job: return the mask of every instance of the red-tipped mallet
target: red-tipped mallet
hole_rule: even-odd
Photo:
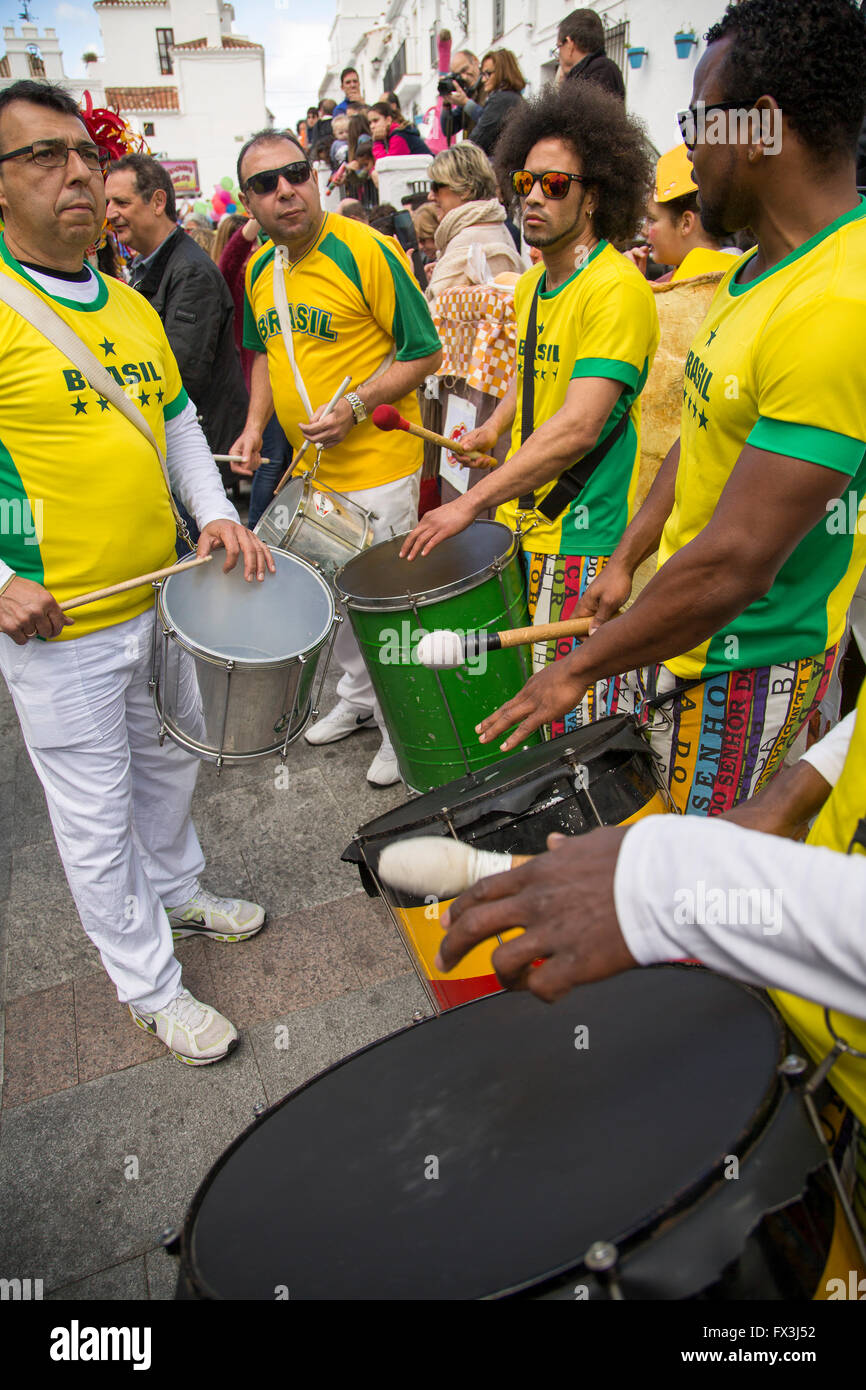
[[[386,431],[400,429],[444,447],[450,452],[477,467],[498,467],[496,459],[476,451],[465,452],[459,442],[412,423],[404,418],[393,405],[381,404],[374,409],[371,417],[374,424],[380,429]]]

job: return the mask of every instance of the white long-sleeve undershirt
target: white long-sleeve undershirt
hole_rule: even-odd
[[[631,954],[643,966],[689,956],[722,973],[759,986],[779,988],[856,1017],[866,1017],[866,859],[749,830],[731,823],[694,817],[653,816],[633,825],[623,841],[615,873],[614,896],[620,927]]]

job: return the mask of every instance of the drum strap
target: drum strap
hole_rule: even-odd
[[[68,323],[43,300],[23,285],[7,276],[0,274],[0,299],[15,311],[73,363],[94,388],[140,431],[155,450],[166,487],[172,512],[178,532],[190,551],[196,548],[176,505],[172,492],[164,455],[144,415]]]
[[[563,472],[555,485],[541,503],[536,505],[534,492],[521,496],[517,504],[522,511],[536,510],[552,523],[580,494],[594,472],[627,429],[630,415],[626,409],[621,418],[607,437]],[[524,346],[521,427],[521,444],[525,444],[534,430],[534,378],[537,337],[537,308],[541,281],[539,279],[532,301]]]

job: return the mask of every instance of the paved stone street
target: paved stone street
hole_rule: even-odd
[[[246,896],[266,905],[269,927],[249,943],[223,944],[190,938],[177,946],[187,988],[231,1017],[240,1030],[241,1046],[228,1060],[207,1068],[188,1068],[171,1058],[160,1043],[132,1025],[79,922],[56,851],[42,793],[23,745],[11,700],[0,682],[0,1034],[0,1277],[43,1279],[45,1297],[84,1299],[171,1299],[177,1266],[158,1244],[161,1229],[181,1222],[197,1185],[229,1142],[251,1122],[256,1102],[271,1103],[342,1056],[410,1022],[415,1009],[430,1009],[384,906],[361,892],[357,871],[339,860],[356,827],[405,800],[404,788],[372,789],[364,775],[379,743],[373,731],[316,750],[300,739],[289,752],[287,790],[277,786],[276,759],[222,772],[202,764],[194,804],[195,820],[208,862],[204,884],[220,894]],[[276,1047],[279,1024],[288,1026],[289,1049]],[[335,678],[329,676],[321,710],[333,703]]]

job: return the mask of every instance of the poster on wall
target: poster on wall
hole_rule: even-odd
[[[169,174],[177,196],[182,197],[196,196],[201,192],[197,160],[175,160],[163,159],[159,161]]]

